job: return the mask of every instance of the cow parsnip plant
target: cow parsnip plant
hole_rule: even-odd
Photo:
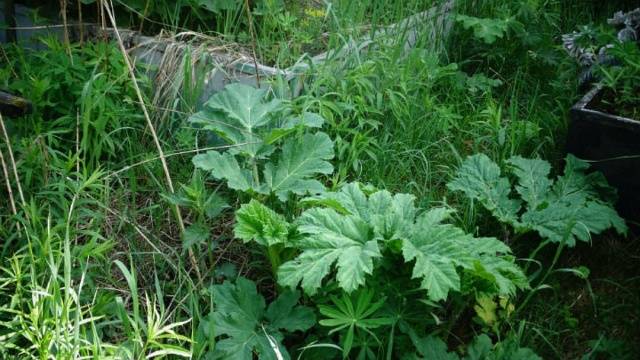
[[[575,246],[576,240],[589,241],[592,234],[598,234],[610,228],[614,229],[620,234],[626,233],[627,227],[610,203],[602,197],[613,192],[601,173],[587,173],[590,164],[571,155],[567,155],[564,174],[554,179],[549,178],[551,167],[548,162],[538,159],[528,159],[518,156],[511,157],[507,162],[509,172],[515,176],[516,181],[513,185],[508,178],[502,175],[500,167],[484,154],[477,154],[468,157],[459,168],[454,179],[447,185],[450,190],[463,192],[468,198],[478,202],[489,211],[500,221],[510,225],[520,234],[536,231],[547,242],[563,243],[567,246]],[[517,197],[512,196],[514,188]]]
[[[319,115],[310,113],[294,116],[288,112],[289,108],[279,99],[266,100],[267,91],[242,84],[231,84],[208,100],[204,109],[191,117],[190,121],[216,133],[232,146],[226,152],[210,151],[194,156],[193,161],[195,166],[208,172],[217,179],[225,181],[229,188],[252,194],[274,195],[284,203],[292,193],[299,195],[321,193],[325,187],[313,176],[333,173],[333,166],[328,161],[334,157],[333,143],[327,134],[320,132],[310,133],[305,130],[322,126],[323,120]]]
[[[343,291],[351,292],[363,286],[383,256],[393,253],[402,255],[407,266],[412,266],[412,277],[419,280],[429,299],[433,301],[445,300],[451,291],[460,291],[462,273],[472,276],[478,276],[489,282],[493,293],[513,295],[517,288],[527,288],[527,280],[510,253],[510,248],[496,238],[477,238],[452,225],[443,222],[451,215],[452,210],[445,208],[435,208],[423,211],[415,207],[413,196],[406,194],[392,194],[384,190],[366,194],[356,182],[344,186],[339,192],[328,192],[302,201],[312,206],[292,222],[288,222],[281,216],[256,201],[244,206],[237,212],[235,234],[246,241],[253,241],[266,246],[282,246],[295,249],[300,253],[291,260],[284,262],[277,270],[278,283],[283,287],[294,288],[300,284],[305,293],[313,296],[323,286],[323,279],[334,279]]]

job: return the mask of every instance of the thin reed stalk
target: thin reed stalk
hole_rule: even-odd
[[[150,131],[160,159],[169,191],[173,194],[175,192],[172,179],[162,147],[159,140],[154,126],[152,122],[143,98],[142,93],[136,79],[134,68],[129,58],[121,36],[117,28],[117,24],[113,12],[113,5],[109,0],[109,4],[103,0],[103,7],[109,18],[112,25],[121,51],[127,67],[139,102],[148,127]],[[174,204],[174,209],[181,233],[184,233],[185,227],[180,208]],[[189,257],[193,267],[199,280],[202,278],[200,271],[192,249],[189,249]]]

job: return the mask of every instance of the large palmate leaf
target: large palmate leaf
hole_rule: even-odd
[[[445,209],[436,208],[429,211],[419,217],[410,237],[404,240],[403,247],[403,256],[407,262],[415,260],[412,277],[421,279],[421,287],[427,290],[428,297],[434,301],[445,300],[450,290],[460,290],[460,276],[457,268],[461,268],[489,280],[494,283],[499,293],[513,295],[517,287],[527,287],[526,278],[517,265],[501,255],[509,253],[510,249],[503,243],[494,238],[475,238],[471,235],[452,225],[440,223],[451,213]]]
[[[479,201],[501,221],[514,224],[517,220],[517,214],[520,209],[520,202],[510,198],[511,187],[507,178],[501,177],[500,168],[484,154],[477,154],[467,158],[459,168],[456,177],[446,185],[451,190],[464,192],[468,197]]]
[[[265,310],[265,300],[257,291],[254,282],[240,277],[235,284],[227,281],[220,285],[213,285],[215,309],[213,316],[216,341],[216,358],[244,360],[252,360],[256,352],[260,359],[290,359],[289,355],[282,343],[284,336],[282,331],[304,331],[312,327],[315,323],[315,317],[312,310],[303,306],[296,306],[300,295],[296,292],[286,292],[282,294]]]
[[[228,152],[222,153],[211,151],[194,156],[193,161],[195,166],[209,172],[217,179],[226,180],[229,187],[236,190],[265,194],[274,193],[280,201],[286,201],[290,193],[301,195],[309,193],[316,194],[324,192],[324,185],[312,177],[321,174],[330,174],[333,170],[333,166],[327,161],[333,158],[333,143],[325,133],[308,134],[296,139],[289,139],[285,142],[277,162],[269,162],[265,164],[263,174],[264,181],[258,185],[251,170],[245,167],[249,165],[245,163],[240,164],[234,155]]]
[[[308,193],[319,193],[324,191],[324,186],[312,177],[318,174],[329,174],[333,172],[333,167],[327,160],[334,158],[333,143],[325,133],[316,133],[314,134],[306,134],[300,138],[288,140],[283,146],[281,155],[277,163],[266,163],[264,171],[264,179],[269,190],[274,193],[282,201],[286,201],[289,193],[301,195]]]
[[[420,359],[429,360],[460,360],[459,356],[454,352],[449,352],[446,343],[440,339],[433,336],[429,336],[425,338],[421,338],[414,334],[412,334],[411,339],[416,349],[416,354],[408,355],[403,358],[406,360],[416,360]]]
[[[521,197],[526,205],[524,211],[520,211],[520,206],[514,206],[515,201],[508,198],[512,188],[506,177],[501,177],[500,168],[485,155],[479,154],[467,158],[458,171],[456,176],[447,186],[452,190],[462,191],[470,198],[478,201],[501,221],[511,224],[520,232],[535,231],[542,237],[554,242],[565,242],[569,246],[574,246],[577,240],[588,241],[591,235],[600,233],[609,228],[613,228],[620,233],[626,232],[626,225],[613,208],[601,195],[609,195],[614,192],[607,184],[602,175],[598,173],[586,174],[589,164],[570,155],[567,156],[564,174],[554,181],[549,178],[550,166],[547,162],[537,159],[527,159],[517,156],[510,158],[507,162],[516,178],[515,190]]]
[[[255,200],[251,200],[250,203],[242,205],[240,209],[236,212],[236,224],[234,228],[234,235],[239,238],[245,241],[253,240],[262,245],[267,246],[271,246],[280,243],[284,243],[287,239],[290,226],[283,216],[278,214],[269,208]]]
[[[226,86],[224,90],[215,94],[207,101],[203,110],[193,115],[189,120],[193,123],[202,124],[204,129],[214,131],[233,145],[242,145],[232,148],[233,153],[241,152],[255,158],[263,146],[262,135],[274,120],[273,114],[281,107],[281,101],[277,100],[264,101],[266,94],[265,90],[238,83],[234,83]]]
[[[538,159],[526,159],[519,156],[516,156],[509,159],[507,162],[513,166],[513,173],[519,178],[519,184],[515,188],[518,193],[527,204],[529,208],[537,208],[545,202],[547,194],[553,182],[548,178],[551,168],[548,162]]]
[[[333,173],[333,167],[329,161],[334,157],[333,142],[324,132],[304,133],[307,129],[321,127],[324,121],[320,115],[307,112],[297,115],[293,115],[290,107],[286,108],[279,100],[265,101],[267,91],[240,84],[232,84],[210,98],[203,110],[190,118],[191,122],[202,125],[204,129],[213,131],[222,137],[232,146],[224,152],[210,151],[194,156],[193,161],[195,166],[208,172],[217,179],[226,181],[229,188],[253,194],[273,194],[281,201],[286,201],[290,194],[317,194],[324,191],[324,185],[313,177]]]
[[[338,192],[331,192],[305,199],[304,203],[325,207],[308,209],[296,222],[301,237],[288,245],[302,250],[298,257],[282,265],[278,273],[279,284],[295,288],[300,282],[308,294],[314,294],[335,265],[338,285],[349,293],[364,284],[367,275],[372,273],[377,258],[382,256],[381,250],[402,251],[406,262],[414,262],[413,277],[422,279],[422,285],[432,300],[443,300],[451,290],[460,290],[460,271],[466,271],[475,276],[479,276],[493,284],[495,291],[502,294],[513,294],[516,288],[527,286],[526,279],[511,257],[505,255],[511,252],[506,245],[494,238],[475,238],[453,225],[440,223],[450,215],[451,210],[440,208],[433,209],[417,217],[413,197],[406,194],[391,195],[388,191],[377,191],[368,196],[361,190],[358,184],[353,183],[345,186]]]
[[[514,359],[521,360],[540,360],[543,359],[539,356],[531,349],[522,347],[512,338],[508,338],[494,345],[490,337],[484,334],[481,334],[474,339],[467,349],[467,355],[462,359],[467,360],[510,360]]]
[[[367,197],[357,183],[351,183],[342,187],[341,191],[325,193],[314,197],[303,199],[303,202],[330,207],[342,214],[349,214],[357,216],[370,225],[377,236],[383,240],[389,240],[402,239],[407,235],[411,228],[417,212],[415,205],[415,197],[408,194],[392,194],[386,190],[378,191]]]
[[[373,236],[369,226],[363,219],[353,215],[344,216],[331,209],[314,208],[304,212],[297,222],[299,232],[305,235],[294,245],[303,252],[296,258],[282,265],[278,272],[278,282],[284,286],[295,287],[299,282],[307,294],[314,294],[321,285],[322,279],[328,275],[334,263],[336,263],[337,271],[336,277],[340,286],[347,292],[353,291],[365,282],[365,276],[373,272],[373,259],[382,256],[377,241]]]
[[[226,180],[228,187],[235,190],[246,191],[252,190],[259,193],[265,193],[264,187],[257,185],[253,179],[251,171],[242,167],[231,153],[220,153],[216,151],[207,151],[207,153],[195,155],[192,159],[193,164],[198,168],[202,169],[209,172],[217,179]]]

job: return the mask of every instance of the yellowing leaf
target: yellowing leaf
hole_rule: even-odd
[[[487,325],[491,327],[495,324],[497,320],[497,316],[496,312],[497,306],[491,297],[485,296],[481,296],[477,298],[477,303],[474,307],[474,309],[479,318]]]

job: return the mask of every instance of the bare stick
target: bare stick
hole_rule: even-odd
[[[128,55],[122,39],[118,30],[117,25],[112,10],[112,4],[107,5],[106,0],[103,0],[104,9],[108,16],[112,25],[121,51],[128,69],[139,102],[149,129],[152,135],[164,172],[168,188],[172,194],[175,192],[167,163],[161,145],[147,109],[140,89],[135,76],[135,72]],[[195,257],[191,248],[189,248],[189,257],[193,267],[199,280],[202,278]],[[185,227],[179,206],[174,205],[177,219],[181,232],[184,233]]]
[[[252,15],[250,9],[249,0],[245,0],[245,6],[249,24],[249,30],[252,40],[252,55],[254,66],[256,73],[256,80],[257,88],[260,88],[260,79],[259,70],[257,62],[256,47],[256,36],[253,24],[253,20]]]
[[[140,24],[138,31],[140,33],[142,33],[144,22],[144,21],[146,17],[149,5],[151,0],[147,0],[144,8],[143,13],[141,17]]]
[[[254,144],[258,142],[246,142],[243,143],[232,145],[217,146],[193,149],[175,152],[173,153],[165,154],[165,158],[181,155],[193,153],[197,153],[210,150],[215,150],[226,149],[234,147],[238,147],[250,144]],[[159,159],[159,157],[153,157],[155,158],[146,159],[124,167],[105,176],[105,179],[115,176],[121,173],[129,170],[135,167],[151,162],[155,161]]]
[[[0,163],[1,163],[5,179],[7,191],[8,192],[9,200],[12,212],[13,212],[14,216],[17,216],[17,210],[9,178],[9,174],[7,168],[2,151],[0,151]]]
[[[70,40],[69,36],[69,32],[67,20],[67,1],[65,0],[60,0],[60,6],[61,16],[63,21],[64,29],[63,34],[65,47],[68,54],[70,57],[72,65],[73,63],[73,58],[71,54]]]
[[[2,131],[8,150],[10,163],[12,167],[14,177],[22,205],[26,207],[26,203],[18,174],[15,159],[13,153],[11,144],[5,126],[2,115],[0,113],[0,128]]]
[[[84,28],[83,19],[82,8],[82,4],[81,0],[77,0],[78,11],[78,15],[79,31],[80,44],[82,44],[84,40]]]
[[[75,144],[76,156],[76,172],[78,177],[79,177],[80,171],[80,147],[79,149],[80,137],[79,133],[80,125],[80,114],[78,109],[77,108],[76,125],[76,140]]]

